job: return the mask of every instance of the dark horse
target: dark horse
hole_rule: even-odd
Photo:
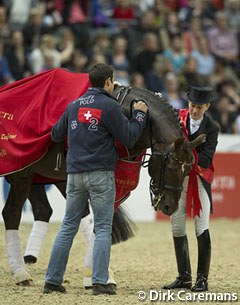
[[[153,197],[153,205],[156,210],[161,210],[165,215],[170,215],[177,210],[182,187],[182,183],[192,164],[193,160],[192,150],[196,146],[203,140],[203,136],[190,143],[184,139],[180,123],[177,114],[171,106],[163,99],[159,96],[147,90],[120,86],[116,86],[114,95],[122,107],[128,117],[131,117],[132,101],[142,99],[149,105],[149,123],[136,145],[129,152],[131,161],[144,149],[151,148],[151,155],[149,161],[149,173],[152,178],[151,186]],[[27,283],[31,280],[31,276],[26,269],[24,263],[21,253],[21,246],[18,234],[11,235],[14,230],[17,232],[20,223],[22,207],[29,194],[33,177],[35,173],[39,174],[45,177],[66,180],[65,162],[65,158],[62,158],[61,166],[63,170],[57,171],[55,169],[57,155],[59,159],[59,145],[53,143],[46,154],[37,162],[17,172],[5,176],[11,185],[7,200],[2,213],[6,229],[7,245],[9,260],[13,275],[16,279],[17,284]],[[40,208],[38,217],[41,217]]]

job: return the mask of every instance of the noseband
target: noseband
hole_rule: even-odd
[[[150,194],[152,206],[153,206],[156,211],[157,209],[159,204],[164,195],[163,192],[164,189],[172,191],[177,193],[182,192],[183,188],[182,185],[174,185],[166,184],[165,181],[165,172],[167,161],[170,159],[172,159],[179,164],[179,167],[182,167],[182,172],[186,166],[191,166],[193,163],[193,161],[189,162],[183,161],[178,159],[174,156],[172,152],[167,151],[169,152],[162,153],[158,151],[152,152],[152,156],[156,156],[160,158],[159,178],[158,182],[154,181],[151,177],[150,184]]]

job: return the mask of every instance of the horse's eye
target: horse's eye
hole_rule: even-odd
[[[176,160],[172,159],[169,164],[169,169],[173,170],[177,170],[175,169],[179,168],[179,162]]]

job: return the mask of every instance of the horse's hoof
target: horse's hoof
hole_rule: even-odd
[[[28,265],[32,264],[35,264],[37,262],[37,258],[31,255],[26,255],[28,256],[24,256],[24,260],[25,264],[30,264]]]
[[[25,280],[16,284],[19,286],[33,286],[33,282],[30,278],[29,280]]]

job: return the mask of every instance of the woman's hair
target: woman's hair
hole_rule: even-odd
[[[96,64],[89,69],[89,79],[91,83],[92,86],[95,87],[103,88],[105,83],[105,82],[108,78],[113,79],[113,68],[103,63],[100,63]]]

